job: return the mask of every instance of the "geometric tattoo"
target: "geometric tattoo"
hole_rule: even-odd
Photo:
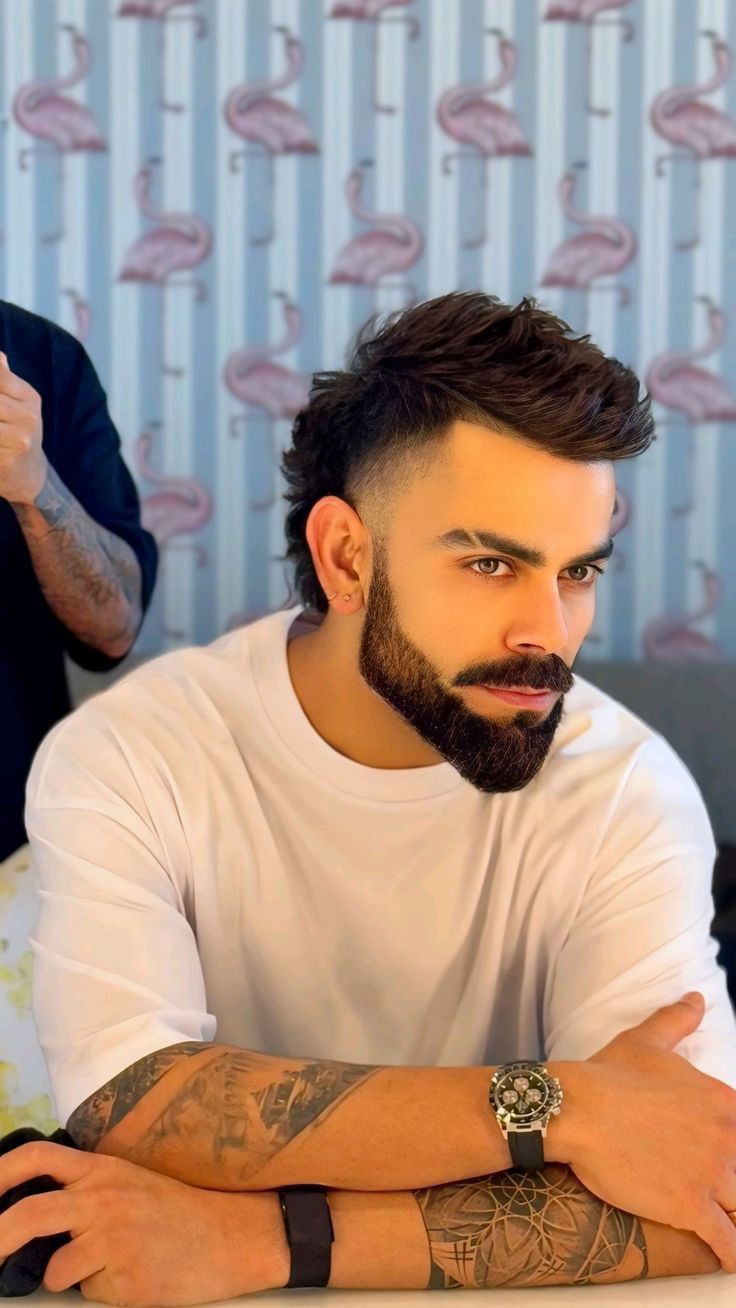
[[[613,1207],[587,1190],[566,1165],[552,1164],[531,1173],[516,1168],[476,1178],[412,1191],[419,1205],[429,1240],[431,1272],[427,1289],[515,1287],[562,1284],[577,1285],[641,1279],[648,1277],[647,1249],[641,1224],[636,1216]]]

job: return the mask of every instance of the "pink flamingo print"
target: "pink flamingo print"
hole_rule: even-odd
[[[593,29],[606,25],[618,25],[624,29],[624,39],[627,43],[632,39],[634,28],[630,20],[618,18],[596,18],[603,11],[624,7],[630,0],[554,0],[543,17],[544,21],[559,20],[586,24],[587,31],[586,48],[586,109],[588,113],[603,116],[610,115],[611,110],[594,107],[591,103],[592,88],[591,83]]]
[[[486,201],[488,162],[491,158],[506,156],[531,156],[533,152],[525,139],[516,114],[502,106],[484,99],[485,94],[502,89],[514,79],[517,61],[517,50],[515,44],[506,38],[499,28],[487,28],[485,32],[499,37],[498,50],[502,65],[500,74],[494,80],[476,85],[459,85],[445,91],[438,102],[436,113],[439,126],[456,141],[473,145],[475,150],[447,153],[443,156],[442,169],[445,174],[450,174],[449,161],[456,158],[470,158],[482,163],[482,194],[483,230],[477,238],[462,241],[465,247],[477,247],[487,240],[487,205]]]
[[[668,615],[651,621],[646,626],[642,635],[642,648],[647,659],[669,663],[692,662],[713,663],[722,661],[725,656],[720,644],[692,629],[691,624],[713,613],[718,607],[721,595],[720,577],[702,561],[695,561],[692,565],[702,570],[704,597],[702,606],[689,614],[677,616]]]
[[[736,395],[729,390],[723,378],[703,369],[690,366],[694,360],[706,357],[720,348],[726,336],[726,321],[724,312],[717,307],[709,296],[701,295],[695,298],[708,306],[709,335],[704,345],[688,351],[672,351],[661,354],[652,361],[646,374],[646,385],[653,398],[668,408],[681,413],[692,422],[725,421],[736,421]]]
[[[703,83],[669,88],[659,93],[651,105],[650,120],[656,132],[670,143],[685,146],[690,153],[662,155],[657,158],[655,170],[657,176],[663,176],[662,165],[667,159],[692,161],[695,167],[696,211],[696,232],[689,240],[675,243],[678,249],[690,249],[700,242],[699,199],[702,161],[709,158],[736,157],[736,123],[724,113],[693,98],[716,90],[728,80],[732,64],[731,48],[713,31],[707,30],[700,33],[712,39],[712,51],[715,61],[715,71],[712,77]]]
[[[116,17],[136,17],[147,19],[159,20],[159,104],[163,109],[175,112],[182,112],[185,106],[166,102],[160,92],[163,85],[163,69],[165,65],[165,38],[166,24],[173,21],[194,21],[197,26],[196,36],[199,40],[206,34],[207,24],[204,15],[191,13],[175,14],[169,12],[174,8],[183,5],[198,3],[198,0],[124,0],[117,11]]]
[[[26,169],[26,156],[51,150],[57,153],[59,186],[63,184],[63,156],[67,153],[83,151],[107,151],[107,145],[87,107],[57,92],[75,85],[84,79],[90,67],[90,46],[84,36],[72,24],[62,24],[60,30],[72,33],[75,64],[72,72],[65,77],[27,83],[18,88],[13,103],[13,112],[18,125],[44,143],[23,148],[19,153],[19,167]],[[57,242],[64,232],[63,225],[55,233],[44,235],[40,239],[43,244]]]
[[[269,164],[269,187],[271,198],[271,229],[267,235],[251,239],[252,244],[265,244],[273,239],[274,156],[298,152],[315,154],[319,152],[304,115],[291,105],[266,93],[291,85],[299,77],[304,63],[302,43],[292,35],[286,26],[277,26],[272,30],[285,34],[287,70],[278,78],[239,85],[229,92],[224,107],[224,116],[229,126],[241,137],[264,147]],[[260,159],[264,157],[260,150],[253,151],[246,149],[230,152],[230,170],[236,173],[235,161],[238,157],[255,153]]]
[[[636,238],[631,229],[621,220],[611,216],[586,214],[574,207],[570,201],[576,186],[577,176],[573,170],[563,176],[558,185],[557,191],[563,212],[569,220],[594,230],[578,234],[565,240],[556,247],[549,259],[540,284],[544,286],[558,286],[589,291],[618,290],[620,305],[629,304],[629,291],[623,284],[616,284],[592,286],[593,280],[605,274],[617,273],[629,263],[636,251]],[[572,166],[576,169],[586,167],[586,163],[580,162]]]
[[[172,549],[194,549],[199,567],[207,562],[207,551],[201,543],[176,541],[176,537],[198,531],[212,517],[213,498],[203,485],[195,479],[160,474],[150,464],[149,459],[155,432],[161,428],[161,422],[150,422],[135,442],[134,457],[138,474],[153,483],[161,485],[163,489],[141,498],[141,521],[144,528],[152,533],[162,553],[162,558]],[[184,632],[164,628],[165,634],[184,639]]]
[[[170,281],[173,272],[198,266],[208,255],[212,247],[212,235],[206,223],[193,214],[160,211],[150,204],[148,194],[154,166],[163,162],[158,158],[151,158],[137,173],[134,182],[134,192],[141,214],[165,225],[140,236],[127,251],[122,268],[117,280],[123,282],[135,281],[160,285],[165,290],[170,286],[195,286],[197,302],[206,299],[206,285],[200,280]],[[184,371],[164,365],[161,348],[160,364],[162,372],[182,376]],[[166,298],[164,294],[161,339],[165,339]]]
[[[668,351],[654,358],[646,373],[645,384],[654,399],[669,409],[682,414],[690,423],[736,421],[736,395],[730,391],[722,378],[702,368],[692,366],[693,361],[707,356],[719,349],[725,339],[726,331],[726,316],[707,295],[699,295],[696,299],[708,306],[709,335],[704,345],[688,351]],[[692,502],[672,509],[675,516],[690,512],[693,506]],[[691,460],[694,453],[692,431],[690,433],[688,451]],[[666,418],[659,426],[668,423]]]
[[[299,340],[301,333],[301,318],[299,310],[283,292],[274,292],[275,297],[283,299],[286,331],[282,339],[273,345],[250,345],[236,350],[229,357],[222,372],[227,389],[243,403],[256,406],[265,412],[257,417],[270,419],[270,436],[274,466],[278,460],[273,433],[273,421],[281,419],[293,420],[309,400],[310,380],[283,366],[268,361],[273,356],[286,352]],[[251,414],[233,416],[230,421],[230,435],[234,436],[240,423],[251,420]],[[276,500],[274,494],[267,501],[252,501],[250,507],[261,510],[272,507]]]
[[[83,342],[88,339],[91,330],[92,320],[92,312],[89,303],[85,300],[74,290],[66,289],[63,294],[70,297],[73,302],[77,339]]]
[[[161,474],[150,465],[149,458],[154,440],[154,432],[160,429],[161,423],[157,421],[148,424],[135,443],[135,460],[138,474],[147,480],[165,488],[141,498],[141,522],[145,529],[151,532],[160,548],[168,550],[175,548],[196,549],[199,567],[207,561],[206,549],[200,543],[175,542],[174,537],[198,531],[212,515],[213,503],[211,495],[202,484],[194,479]]]
[[[398,22],[408,24],[410,29],[410,39],[415,39],[419,35],[420,27],[417,18],[413,16],[400,16],[386,17],[383,12],[390,7],[401,7],[411,4],[414,0],[338,0],[328,15],[329,19],[348,18],[353,20],[368,21],[373,24],[372,35],[372,106],[375,110],[388,113],[396,113],[396,107],[381,104],[377,102],[378,60],[378,23]]]
[[[423,236],[418,227],[405,216],[374,213],[362,207],[358,199],[364,176],[362,169],[372,165],[373,160],[365,160],[350,173],[346,185],[346,195],[351,212],[362,221],[380,225],[379,229],[353,237],[340,251],[329,279],[329,283],[374,286],[388,273],[407,271],[417,260],[423,250]],[[411,293],[410,304],[416,300],[416,293],[413,284],[400,282],[382,282],[383,286],[405,286]]]

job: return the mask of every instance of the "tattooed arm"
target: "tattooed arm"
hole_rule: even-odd
[[[329,1285],[334,1288],[419,1289],[525,1287],[558,1284],[581,1285],[718,1271],[718,1258],[694,1233],[651,1222],[615,1208],[587,1190],[566,1164],[552,1163],[526,1174],[501,1159],[506,1146],[484,1099],[493,1069],[375,1067],[313,1060],[282,1060],[221,1045],[193,1042],[176,1045],[138,1061],[83,1103],[71,1116],[67,1127],[81,1146],[117,1155],[206,1188],[275,1190],[284,1183],[315,1182],[331,1186],[328,1196],[335,1234]],[[448,1153],[436,1139],[446,1134],[461,1160],[483,1152],[495,1155],[495,1170],[413,1190],[399,1181],[409,1173],[446,1170]],[[262,1250],[264,1269],[275,1260],[276,1279],[264,1281],[264,1289],[284,1284],[281,1218],[275,1193],[271,1234]],[[340,1188],[346,1175],[362,1177],[368,1185]],[[378,1173],[398,1187],[375,1193]],[[438,1113],[426,1112],[432,1088]],[[561,1118],[551,1120],[546,1145]],[[300,1135],[302,1148],[284,1149]],[[262,1184],[247,1186],[258,1170]]]
[[[128,543],[93,520],[49,464],[46,481],[33,504],[11,503],[24,535],[36,574],[47,602],[64,626],[81,641],[113,657],[121,657],[131,647],[141,621],[141,570],[135,553]]]
[[[717,1256],[694,1233],[646,1220],[613,1207],[589,1191],[566,1164],[553,1162],[530,1174],[515,1169],[486,1097],[494,1068],[381,1067],[310,1059],[283,1059],[207,1042],[180,1043],[140,1059],[83,1102],[68,1119],[67,1128],[81,1147],[121,1157],[206,1189],[275,1191],[284,1184],[319,1183],[327,1186],[335,1236],[329,1285],[338,1288],[410,1289],[589,1284],[718,1271]],[[274,1193],[271,1247],[263,1247],[264,1267],[283,1257],[281,1219]],[[578,1088],[573,1063],[548,1063],[551,1073],[564,1077],[567,1109],[574,1108]],[[549,1155],[565,1148],[561,1115],[550,1120],[544,1148]],[[284,1285],[279,1261],[277,1278],[262,1288]],[[448,1180],[454,1167],[465,1179]]]
[[[612,1207],[587,1190],[567,1166],[555,1164],[530,1173],[513,1170],[409,1192],[373,1194],[337,1190],[327,1193],[335,1232],[329,1287],[365,1289],[525,1288],[547,1285],[586,1285],[671,1276],[706,1274],[721,1268],[713,1251],[693,1233],[656,1223]]]
[[[82,1148],[118,1156],[199,1187],[226,1190],[262,1190],[290,1184],[315,1183],[350,1190],[400,1190],[501,1171],[512,1166],[509,1149],[487,1099],[494,1067],[425,1067],[364,1065],[309,1058],[282,1058],[216,1043],[184,1042],[143,1057],[105,1084],[72,1113],[66,1127]],[[565,1113],[550,1120],[545,1145],[547,1160],[565,1162],[569,1131],[575,1125],[579,1080],[574,1062],[548,1062],[551,1075],[559,1075],[565,1088]]]

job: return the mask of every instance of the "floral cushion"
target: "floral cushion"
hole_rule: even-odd
[[[0,1139],[19,1126],[31,1126],[48,1135],[62,1125],[54,1116],[54,1107],[44,1057],[38,1044],[31,1009],[31,977],[33,956],[27,938],[33,933],[38,905],[35,876],[31,864],[30,847],[26,844],[0,864]]]

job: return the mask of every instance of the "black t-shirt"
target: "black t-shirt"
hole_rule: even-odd
[[[42,397],[43,449],[51,466],[93,520],[129,543],[141,565],[143,614],[148,608],[156,576],[159,553],[153,536],[140,525],[140,503],[135,483],[120,453],[120,437],[108,414],[106,396],[87,353],[76,338],[52,322],[0,299],[0,349],[6,353],[11,371],[29,383]],[[72,709],[63,658],[64,650],[82,668],[97,671],[109,670],[121,662],[78,640],[56,617],[43,596],[19,522],[9,503],[0,495],[0,811],[0,861],[26,841],[24,818],[26,781],[35,752],[49,729]]]

